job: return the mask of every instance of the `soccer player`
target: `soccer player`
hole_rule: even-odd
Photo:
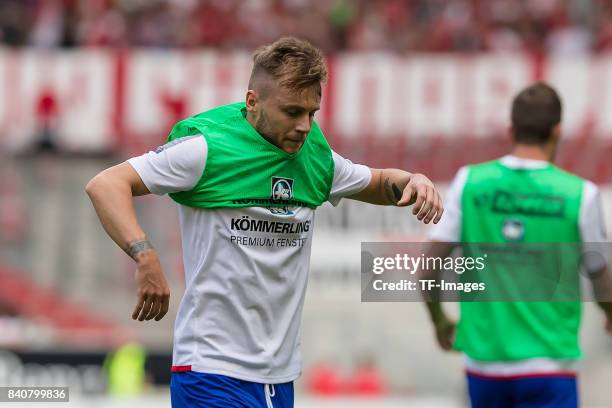
[[[543,83],[536,83],[520,92],[513,101],[511,116],[514,146],[512,153],[497,160],[461,168],[452,182],[446,197],[446,213],[444,219],[430,231],[429,238],[434,242],[430,256],[448,256],[453,243],[579,243],[600,243],[606,240],[599,192],[594,184],[562,170],[552,164],[560,137],[561,101],[554,89]],[[458,327],[447,316],[439,303],[429,302],[428,308],[440,346],[445,350],[456,349],[465,353],[469,394],[473,407],[576,407],[578,403],[576,380],[576,361],[580,355],[578,336],[581,314],[580,302],[461,302]],[[588,258],[587,267],[593,275],[596,293],[609,295],[611,289],[605,252]],[[599,302],[607,317],[607,330],[612,329],[612,303]],[[542,206],[532,205],[536,198],[551,203],[556,211],[548,211]],[[499,207],[494,197],[511,199],[514,205]],[[516,281],[504,282],[511,293]],[[576,267],[574,278],[577,283],[579,272]]]
[[[168,310],[169,291],[157,253],[138,224],[131,197],[150,193],[167,194],[178,203],[186,286],[175,323],[171,393],[173,407],[293,407],[293,381],[300,375],[302,364],[299,348],[299,328],[311,253],[315,209],[327,201],[335,205],[344,197],[381,205],[405,206],[414,204],[412,214],[425,223],[440,221],[443,210],[441,199],[430,180],[423,176],[396,169],[373,169],[353,163],[333,152],[313,118],[321,102],[321,85],[328,73],[321,52],[307,42],[293,38],[284,38],[257,50],[245,102],[222,106],[181,121],[174,126],[165,145],[155,150],[103,171],[90,181],[86,190],[107,233],[137,264],[138,299],[132,318],[140,320],[161,319]]]

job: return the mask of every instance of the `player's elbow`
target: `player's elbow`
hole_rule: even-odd
[[[105,171],[103,171],[95,176],[87,183],[85,187],[85,191],[91,199],[101,195],[103,190],[108,187],[108,176]]]
[[[90,198],[93,198],[98,190],[100,186],[99,178],[100,174],[99,174],[95,176],[86,184],[85,189],[85,191]]]

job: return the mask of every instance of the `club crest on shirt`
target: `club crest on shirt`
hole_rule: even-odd
[[[289,200],[293,199],[293,184],[294,180],[289,178],[277,177],[271,177],[271,196],[272,200],[277,201],[282,201]],[[290,215],[294,213],[289,207],[270,207],[269,209],[272,214],[283,215]]]
[[[272,183],[272,200],[289,200],[293,198],[293,179],[277,177],[272,177],[271,181]]]
[[[525,233],[525,229],[524,224],[520,221],[512,219],[508,219],[503,222],[502,230],[502,234],[507,241],[519,241],[523,239]]]

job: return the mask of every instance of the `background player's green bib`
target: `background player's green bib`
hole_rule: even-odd
[[[579,243],[581,239],[579,231],[579,214],[583,188],[583,180],[552,165],[537,169],[511,169],[496,161],[468,167],[468,176],[462,196],[462,224],[461,241],[468,243],[490,243],[507,248],[532,243]],[[462,350],[471,358],[484,361],[509,361],[540,357],[564,359],[579,357],[578,334],[581,315],[581,303],[575,302],[462,302],[455,348]],[[562,287],[579,289],[579,251],[560,251],[553,256],[564,266],[554,270],[534,268],[527,257],[496,265],[498,275],[508,278],[496,283],[506,291],[521,293],[531,273],[534,290],[547,291],[548,287],[534,287],[546,281],[551,273]],[[469,256],[481,256],[478,245],[465,245]],[[522,268],[518,277],[512,277],[518,268]],[[567,244],[561,248],[579,248]]]

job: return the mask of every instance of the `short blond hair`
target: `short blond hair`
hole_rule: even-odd
[[[253,89],[257,77],[264,73],[278,81],[280,85],[296,91],[300,91],[315,86],[320,86],[327,78],[327,69],[323,55],[320,50],[307,41],[291,37],[283,37],[271,44],[258,48],[253,55],[254,64],[248,88]]]

